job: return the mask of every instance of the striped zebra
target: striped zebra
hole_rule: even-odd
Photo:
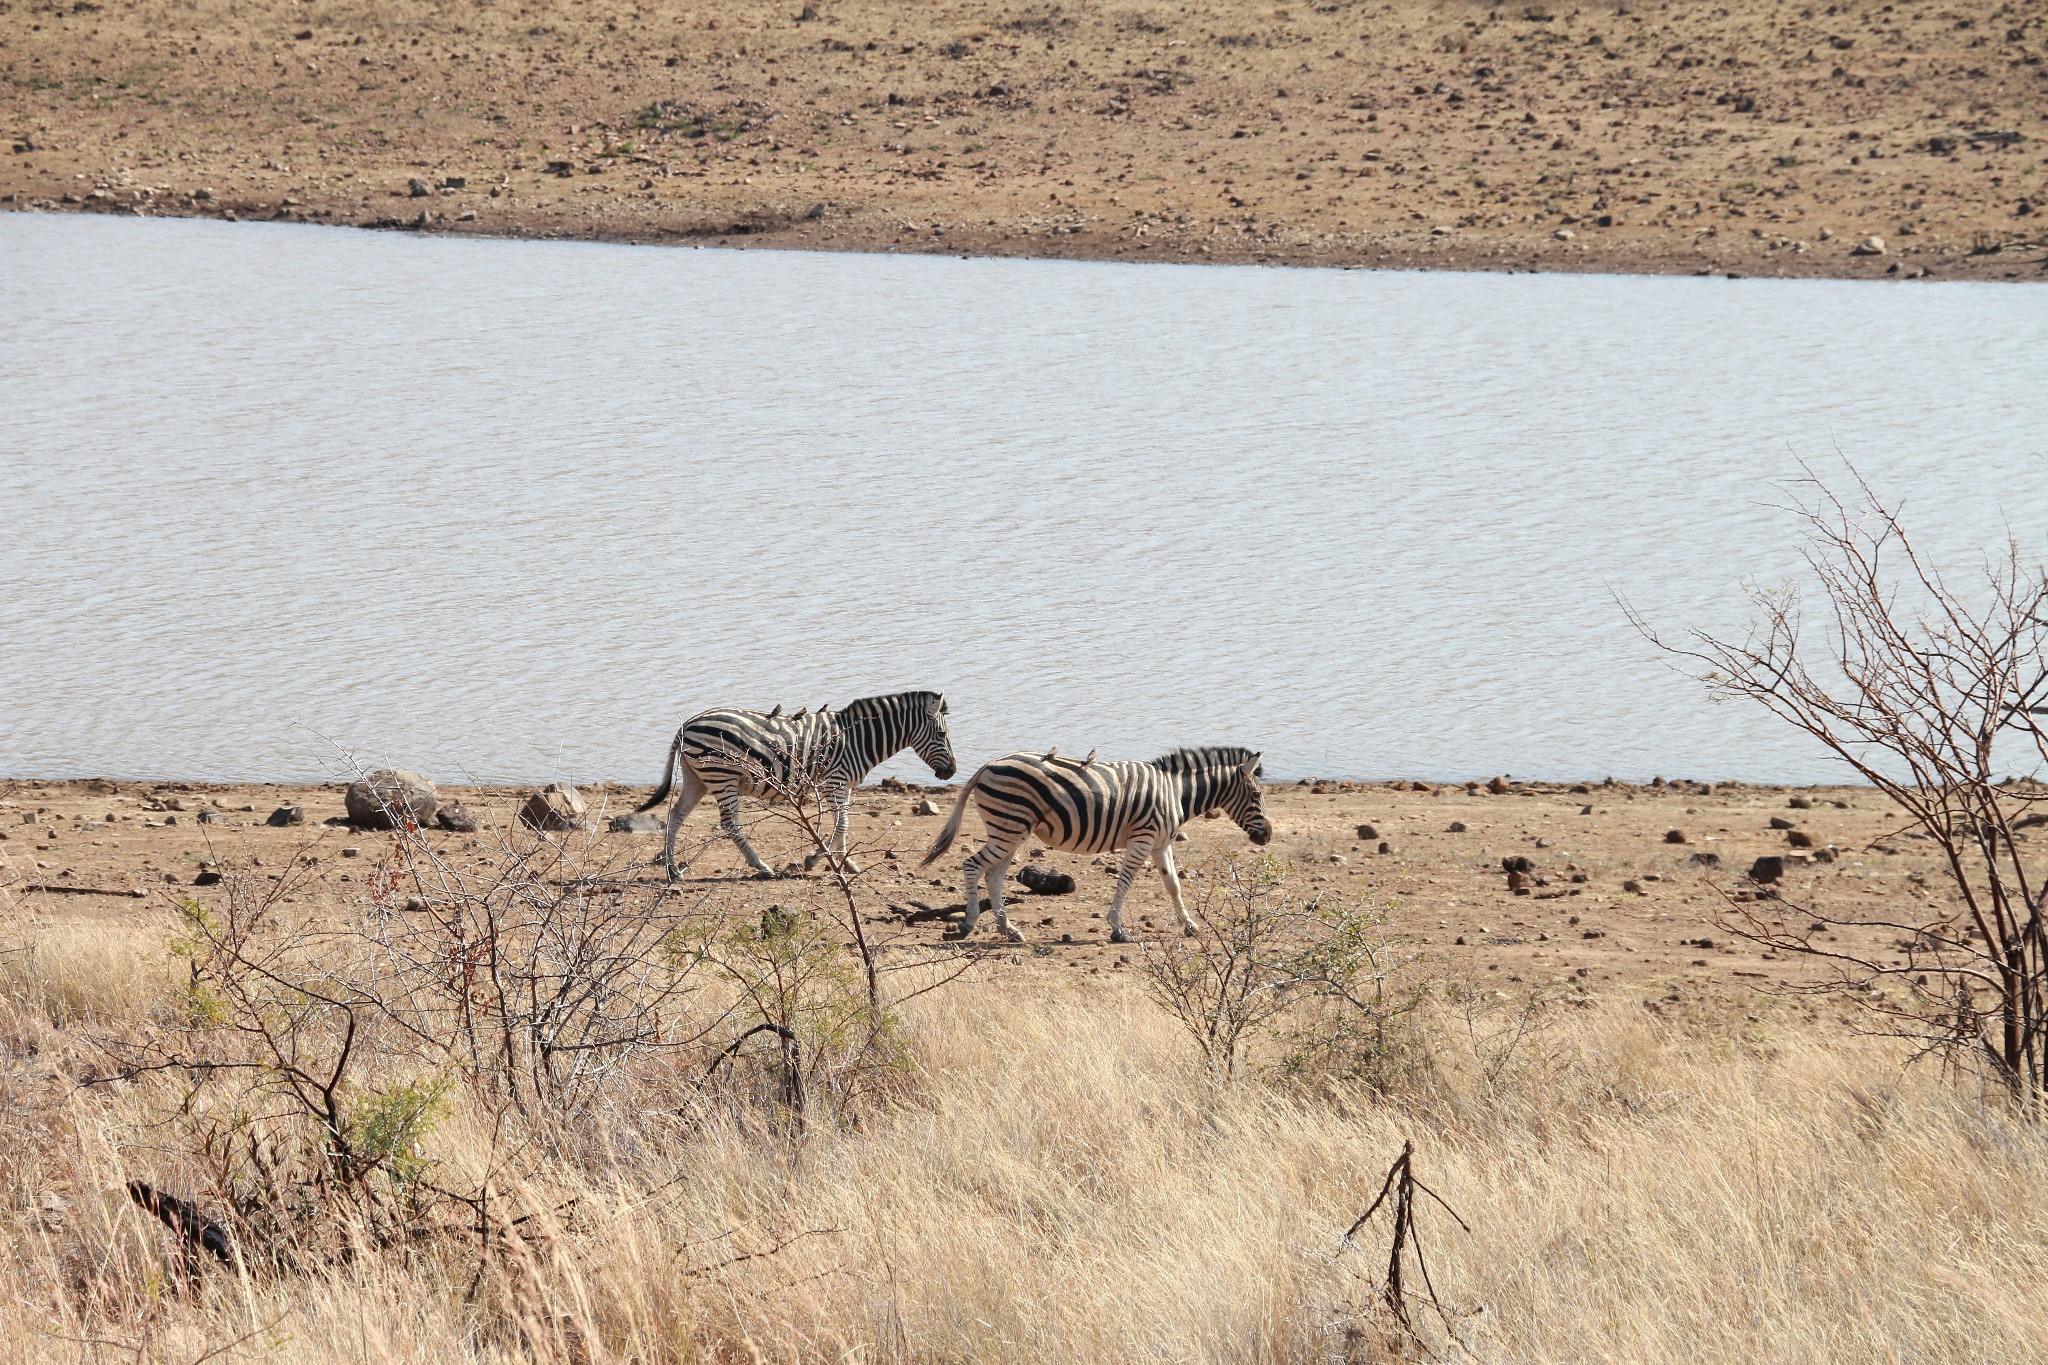
[[[772,803],[819,795],[831,803],[835,825],[832,854],[854,869],[846,853],[850,794],[873,768],[902,750],[913,749],[943,781],[957,771],[946,724],[947,704],[939,692],[915,691],[855,700],[840,710],[783,714],[780,705],[768,713],[734,708],[707,710],[687,720],[674,737],[661,784],[639,810],[651,810],[670,794],[680,764],[683,784],[668,817],[663,857],[669,881],[680,879],[675,850],[677,831],[707,790],[718,804],[722,832],[735,842],[759,878],[775,876],[749,843],[739,823],[741,796],[762,797]]]
[[[1034,835],[1050,847],[1084,854],[1124,849],[1109,917],[1112,943],[1129,942],[1121,923],[1121,907],[1140,866],[1149,858],[1156,863],[1186,934],[1197,930],[1185,907],[1171,846],[1175,833],[1188,818],[1220,812],[1228,815],[1260,846],[1272,835],[1258,782],[1261,754],[1241,747],[1177,749],[1152,762],[1096,762],[1092,752],[1085,761],[1020,751],[984,764],[965,785],[947,825],[920,865],[929,866],[952,846],[970,796],[978,803],[987,829],[987,843],[965,861],[965,915],[961,937],[971,934],[980,914],[979,880],[985,875],[1000,934],[1019,939],[1007,920],[1002,891],[1007,868],[1027,835]]]

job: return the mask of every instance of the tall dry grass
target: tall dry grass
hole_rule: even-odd
[[[47,934],[42,952],[14,959],[0,1016],[1,1180],[0,1361],[196,1360],[206,1353],[281,1361],[1084,1360],[1283,1361],[1383,1359],[1394,1342],[1374,1304],[1385,1259],[1383,1224],[1346,1252],[1338,1241],[1407,1139],[1422,1176],[1472,1223],[1469,1235],[1425,1207],[1423,1232],[1450,1327],[1424,1313],[1425,1356],[1507,1361],[2037,1362],[2048,1328],[2048,1140],[1980,1097],[1888,1049],[1799,1020],[1708,1027],[1665,1022],[1628,1003],[1547,1018],[1525,1037],[1439,1011],[1424,1025],[1431,1057],[1391,1096],[1217,1080],[1183,1032],[1129,981],[999,967],[920,997],[902,1011],[907,1075],[891,1099],[793,1132],[737,1105],[691,1117],[624,1112],[515,1191],[532,1217],[482,1274],[461,1236],[290,1273],[219,1270],[185,1283],[160,1229],[119,1194],[127,1177],[192,1178],[151,1087],[77,1087],[94,1065],[85,1015],[104,1027],[112,998],[36,974],[84,962],[96,979],[149,982],[163,951],[137,939],[126,967],[101,961],[103,940],[67,957]],[[458,1107],[434,1127],[425,1154],[449,1169],[483,1164],[494,1140],[481,1112]],[[145,1029],[163,1001],[144,988],[127,997],[128,1025]]]

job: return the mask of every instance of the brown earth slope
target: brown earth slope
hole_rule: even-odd
[[[0,0],[0,205],[292,219],[479,233],[1086,257],[1416,267],[2040,279],[2048,252],[2048,164],[2038,140],[2048,99],[2048,13],[2038,3],[1638,4],[1332,3],[1277,6],[748,0],[703,6],[227,0]]]

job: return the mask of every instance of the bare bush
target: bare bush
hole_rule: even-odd
[[[2047,822],[2048,788],[1997,776],[2017,766],[2048,764],[2043,699],[2048,696],[2048,578],[2010,542],[1968,587],[1955,587],[1913,543],[1899,517],[1858,477],[1850,499],[1809,475],[1798,514],[1805,527],[1805,561],[1820,590],[1821,620],[1809,627],[1800,594],[1790,589],[1753,590],[1759,620],[1741,640],[1696,633],[1680,644],[1666,643],[1637,616],[1636,624],[1655,644],[1696,665],[1714,692],[1754,703],[1815,740],[1896,803],[1906,818],[1905,836],[1933,841],[1962,904],[1958,915],[1931,915],[1912,903],[1872,918],[1841,919],[1814,905],[1791,915],[1772,889],[1744,889],[1731,895],[1730,929],[1768,947],[1828,962],[1836,970],[1815,989],[1849,991],[1891,1029],[1951,1061],[1980,1058],[2026,1107],[2039,1112],[2048,1086],[2048,880],[2025,831]],[[1858,952],[1831,936],[1839,927],[1882,931],[1885,949]]]
[[[1283,1033],[1288,1043],[1281,1066],[1296,1076],[1335,1074],[1380,1081],[1406,1045],[1403,1022],[1421,1002],[1420,988],[1397,985],[1396,974],[1403,961],[1388,939],[1383,912],[1346,898],[1304,893],[1283,858],[1262,854],[1227,856],[1186,872],[1191,908],[1201,932],[1191,938],[1172,936],[1147,941],[1140,946],[1141,975],[1148,993],[1184,1027],[1214,1071],[1226,1078],[1236,1076],[1252,1043],[1262,1034]]]

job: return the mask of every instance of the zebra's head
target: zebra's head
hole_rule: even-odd
[[[947,705],[943,694],[932,695],[929,702],[913,720],[911,746],[941,782],[950,779],[957,769],[947,726]]]
[[[1265,846],[1272,838],[1272,828],[1263,808],[1263,795],[1259,780],[1262,753],[1253,753],[1233,770],[1217,800],[1215,808],[1228,815],[1248,836],[1255,846]]]

